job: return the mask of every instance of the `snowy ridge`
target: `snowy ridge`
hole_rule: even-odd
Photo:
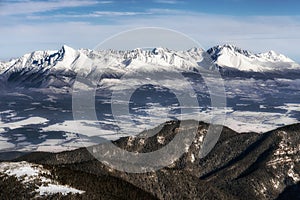
[[[258,72],[275,71],[296,70],[300,69],[299,65],[289,58],[281,54],[271,51],[266,53],[254,54],[249,51],[241,49],[232,45],[217,46],[210,48],[207,52],[200,48],[194,48],[184,51],[176,51],[161,47],[154,48],[153,50],[146,50],[138,48],[133,50],[122,51],[114,50],[104,50],[98,51],[86,49],[82,49],[76,50],[65,45],[59,51],[36,51],[8,62],[0,62],[0,74],[4,74],[9,75],[16,72],[23,74],[43,73],[49,70],[55,73],[72,72],[87,76],[88,75],[95,72],[117,74],[127,72],[131,70],[136,71],[179,71],[191,71],[205,69],[217,69],[217,65],[225,69],[233,69],[243,71],[253,71]]]
[[[187,51],[176,51],[170,50],[166,48],[159,47],[152,50],[144,50],[139,48],[132,50],[123,51],[111,50],[98,51],[88,50],[79,50],[80,53],[86,56],[85,58],[85,62],[88,67],[85,70],[89,69],[89,71],[99,71],[103,72],[103,68],[109,69],[108,73],[114,72],[119,73],[127,72],[132,70],[135,71],[171,71],[175,70],[184,71],[191,71],[195,69],[205,68],[211,66],[199,66],[199,62],[203,60],[204,57],[203,54],[207,53],[202,49],[197,48],[193,50]],[[72,68],[77,72],[80,67],[77,62],[77,66]],[[93,65],[92,68],[89,66]]]
[[[187,51],[175,51],[164,48],[155,48],[152,50],[147,50],[137,49],[126,51],[107,50],[103,51],[97,51],[85,49],[75,50],[65,45],[58,51],[37,51],[30,54],[27,54],[18,59],[13,63],[1,63],[2,69],[2,73],[7,74],[23,71],[30,72],[44,71],[50,69],[53,71],[70,71],[87,75],[93,72],[103,72],[103,69],[109,70],[106,73],[120,73],[131,70],[161,71],[162,70],[178,70],[189,71],[200,67],[197,63],[202,61],[204,56],[201,55],[205,53],[205,51],[197,48]]]
[[[300,69],[300,66],[296,62],[289,58],[281,54],[271,51],[264,53],[253,54],[249,51],[241,49],[232,45],[226,44],[222,46],[216,46],[211,48],[207,51],[211,56],[215,63],[216,64],[224,68],[231,68],[242,71],[247,71],[262,72],[273,71],[296,70]]]
[[[17,59],[15,59],[7,63],[2,63],[2,66],[7,67],[9,68],[7,69],[4,68],[4,70],[10,70],[17,71],[21,69],[36,70],[41,67],[45,68],[50,65],[53,65],[56,60],[57,60],[59,56],[59,52],[53,51],[36,51],[31,53],[23,55],[23,56]]]

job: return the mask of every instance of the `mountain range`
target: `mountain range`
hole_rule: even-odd
[[[25,55],[19,58],[13,59],[7,62],[0,62],[0,79],[5,82],[15,83],[20,86],[35,87],[46,87],[50,86],[61,87],[66,86],[71,84],[77,74],[87,77],[93,74],[103,74],[117,77],[125,73],[140,71],[148,72],[167,71],[194,72],[205,70],[218,70],[222,73],[227,73],[233,71],[255,73],[275,73],[284,74],[300,70],[300,65],[291,59],[281,54],[271,51],[264,53],[255,54],[232,45],[225,45],[212,47],[206,51],[200,48],[194,48],[184,51],[176,51],[160,47],[149,50],[138,49],[122,51],[118,50],[96,50],[82,49],[76,50],[65,45],[59,51],[36,51]]]

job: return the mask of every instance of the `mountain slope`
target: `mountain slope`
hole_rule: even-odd
[[[110,168],[93,158],[85,148],[79,149],[72,151],[53,154],[35,153],[20,157],[17,161],[24,160],[48,166],[52,169],[53,174],[58,175],[59,179],[65,179],[71,186],[75,187],[72,180],[82,172],[97,176],[107,175],[119,178],[134,185],[139,188],[150,193],[160,199],[273,199],[288,195],[293,198],[296,193],[289,192],[291,187],[295,188],[300,180],[300,167],[299,163],[300,157],[299,136],[300,124],[291,125],[274,130],[263,134],[251,133],[237,133],[228,128],[224,127],[220,138],[213,150],[209,153],[207,157],[201,159],[197,156],[203,145],[203,139],[207,132],[208,124],[200,123],[197,133],[192,144],[181,157],[172,164],[160,170],[153,172],[134,174],[121,172]],[[140,152],[146,152],[155,150],[161,148],[165,145],[177,134],[176,130],[180,122],[174,121],[165,124],[159,133],[148,138],[144,139],[139,136],[134,138],[122,138],[114,142],[118,146],[129,151]],[[67,177],[65,174],[65,170],[69,170]],[[97,181],[101,181],[100,177]],[[85,180],[89,182],[93,180]]]
[[[222,46],[216,46],[211,48],[207,51],[211,56],[214,61],[218,66],[227,68],[231,68],[242,71],[264,72],[273,71],[279,71],[292,70],[299,69],[299,65],[289,58],[281,54],[271,51],[264,53],[254,54],[249,51],[241,49],[235,46],[226,44]]]

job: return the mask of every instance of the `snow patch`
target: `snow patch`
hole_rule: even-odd
[[[43,166],[22,161],[23,162],[4,162],[0,163],[0,172],[8,175],[9,176],[14,176],[20,181],[24,184],[34,184],[37,188],[35,191],[41,195],[41,196],[58,193],[62,193],[62,195],[66,195],[69,193],[77,193],[81,194],[85,192],[66,185],[62,185],[55,181],[45,176],[50,176],[51,174],[49,170],[43,168]]]
[[[0,124],[2,127],[6,127],[10,129],[15,129],[20,128],[27,125],[31,125],[44,124],[48,122],[50,120],[40,117],[32,117],[28,118],[24,120],[13,122],[8,123],[4,123]]]
[[[165,140],[165,137],[163,136],[157,136],[157,142],[160,144],[164,144]]]
[[[300,181],[300,177],[299,174],[295,173],[294,169],[294,165],[293,164],[290,166],[290,170],[289,168],[287,175],[293,179],[294,183],[296,183]]]
[[[279,181],[275,179],[271,179],[271,181],[273,185],[273,186],[275,189],[279,189],[280,183]]]
[[[194,154],[191,154],[191,162],[194,163],[195,159],[195,158]]]
[[[49,195],[53,194],[60,193],[63,195],[68,195],[66,194],[73,193],[73,194],[77,193],[81,194],[85,192],[68,186],[67,186],[52,184],[48,184],[47,186],[41,185],[38,190],[41,196]]]

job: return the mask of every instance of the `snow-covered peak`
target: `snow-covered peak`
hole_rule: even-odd
[[[273,51],[270,51],[266,53],[261,53],[255,54],[251,52],[237,47],[233,45],[225,44],[226,45],[212,47],[207,51],[210,55],[216,64],[224,68],[230,68],[242,71],[267,72],[265,71],[280,71],[294,69],[300,69],[299,65],[289,58],[281,54],[277,53]]]
[[[0,62],[0,73],[10,74],[14,72],[20,72],[28,74],[39,72],[44,72],[49,70],[55,73],[58,71],[61,73],[66,72],[79,73],[85,75],[98,72],[116,74],[123,73],[129,70],[140,71],[138,70],[155,71],[170,71],[174,70],[178,71],[192,71],[200,69],[216,69],[215,64],[224,68],[231,68],[243,71],[253,71],[260,72],[276,70],[296,69],[300,69],[299,65],[292,60],[281,54],[271,51],[264,53],[254,54],[248,51],[229,44],[212,47],[207,52],[200,48],[194,48],[184,51],[177,51],[162,47],[158,47],[151,49],[144,49],[138,48],[131,50],[122,51],[118,50],[99,50],[82,49],[76,50],[64,44],[60,50],[52,51],[36,51],[25,55],[9,62]]]
[[[188,71],[200,68],[208,68],[211,66],[200,66],[199,63],[206,57],[202,54],[208,54],[204,50],[199,48],[195,48],[185,51],[177,51],[166,48],[161,47],[157,47],[150,50],[143,50],[139,49],[132,52],[124,52],[124,57],[126,60],[126,67],[137,69],[141,66],[146,65],[151,65],[147,70],[153,70],[157,71],[162,70],[171,70]]]
[[[65,51],[75,51],[73,48],[67,45],[63,45],[61,49]]]
[[[37,66],[44,65],[42,66],[49,65],[50,65],[54,63],[55,58],[54,53],[55,55],[56,51],[34,51],[34,52],[26,54],[18,59],[14,60],[14,62],[12,65],[13,68],[15,68],[15,70],[19,70],[25,68],[32,68],[33,66]]]
[[[170,71],[174,70],[187,71],[195,69],[200,67],[198,63],[203,59],[203,53],[207,54],[204,50],[196,49],[189,51],[176,51],[161,47],[157,47],[152,49],[145,49],[137,48],[132,50],[122,51],[112,50],[94,51],[96,50],[89,51],[85,50],[80,52],[93,59],[94,66],[105,66],[111,69],[128,70],[134,70],[159,71],[163,70],[165,71],[170,70]]]
[[[61,56],[56,60],[57,62],[55,64],[57,68],[59,68],[63,70],[66,69],[70,69],[72,64],[80,54],[80,52],[79,51],[72,48],[66,45],[63,45],[61,49],[58,52],[58,54]]]
[[[156,47],[158,48],[154,48],[152,51],[152,53],[156,55],[160,54],[164,55],[163,54],[171,52],[170,51],[170,50],[166,48],[160,47]]]
[[[241,48],[235,46],[230,44],[223,44],[225,45],[221,45],[215,46],[206,51],[212,56],[212,57],[215,61],[219,56],[223,55],[232,56],[244,55],[242,56],[250,57],[254,55],[250,52],[251,51],[241,49]]]
[[[0,65],[0,74],[3,73],[8,73],[25,71],[36,72],[41,70],[44,71],[51,68],[61,62],[62,67],[68,69],[68,67],[72,63],[79,52],[70,47],[64,44],[60,50],[51,50],[39,51],[35,51],[31,53],[28,53],[19,58],[10,60],[9,62],[1,62]]]
[[[272,62],[281,62],[279,61],[284,62],[294,62],[293,60],[287,57],[282,54],[280,54],[272,50],[271,51],[264,53],[262,53],[256,54],[257,57],[268,60]]]

